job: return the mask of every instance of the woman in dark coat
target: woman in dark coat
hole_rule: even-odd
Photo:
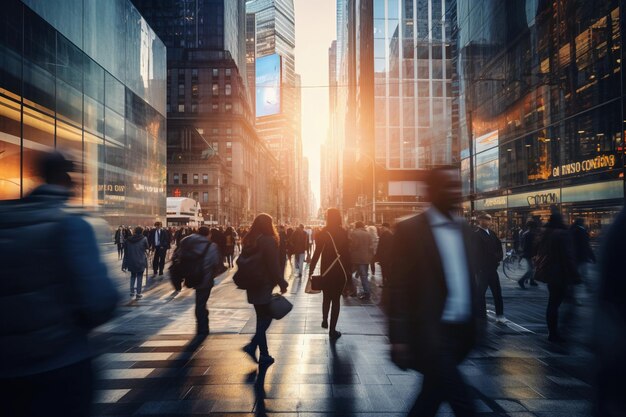
[[[331,312],[329,334],[330,339],[336,339],[342,335],[336,329],[340,308],[340,301],[341,295],[350,277],[350,268],[351,264],[348,233],[342,226],[341,214],[338,209],[330,208],[327,212],[327,225],[316,236],[315,251],[309,269],[309,276],[311,276],[321,255],[321,274],[325,274],[322,279],[323,303],[323,315],[322,328],[328,328],[328,313]]]
[[[260,274],[262,281],[246,290],[248,302],[254,305],[257,320],[256,327],[256,332],[250,343],[242,348],[256,363],[256,349],[259,348],[260,353],[258,363],[268,365],[274,362],[274,358],[269,355],[266,334],[272,320],[271,313],[269,307],[271,301],[273,289],[278,285],[282,294],[287,291],[288,284],[284,278],[284,274],[279,265],[279,238],[273,223],[272,217],[266,214],[259,214],[255,219],[250,230],[243,240],[243,251],[260,251],[262,255],[258,269],[264,273]]]
[[[148,240],[143,234],[143,229],[140,227],[136,227],[133,235],[124,242],[125,247],[122,268],[123,271],[129,270],[131,274],[130,281],[130,296],[139,299],[142,298],[142,288],[143,274],[147,265],[147,257],[146,253],[149,247]]]
[[[559,315],[558,311],[560,306],[567,296],[571,285],[577,284],[579,277],[575,264],[573,255],[571,237],[563,221],[561,214],[553,211],[546,226],[538,246],[538,257],[544,258],[539,274],[544,275],[548,285],[549,297],[546,313],[547,326],[549,331],[549,340],[553,342],[562,342],[563,340],[558,330]]]

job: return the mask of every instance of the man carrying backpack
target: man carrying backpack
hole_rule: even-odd
[[[214,283],[215,271],[219,261],[219,253],[217,245],[210,240],[210,231],[208,227],[203,226],[199,228],[198,233],[190,235],[182,239],[179,246],[174,254],[170,270],[174,284],[178,283],[178,291],[183,279],[186,286],[196,290],[196,299],[195,312],[197,324],[197,335],[206,336],[209,332],[209,313],[206,306]]]

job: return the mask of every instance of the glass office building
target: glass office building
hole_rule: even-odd
[[[517,0],[503,1],[457,0],[451,11],[458,14],[457,38],[459,53],[455,63],[459,76],[459,118],[456,127],[461,147],[463,186],[466,199],[465,208],[468,215],[484,210],[495,216],[497,228],[501,236],[510,238],[510,231],[534,216],[547,220],[551,204],[560,207],[568,222],[583,216],[589,226],[592,236],[597,236],[605,225],[609,224],[623,204],[624,190],[624,75],[622,69],[622,53],[623,13],[618,0],[598,2]]]
[[[28,194],[39,182],[33,171],[34,162],[39,153],[58,149],[80,163],[82,174],[77,180],[75,204],[97,209],[113,224],[147,224],[165,216],[165,164],[166,48],[128,0],[71,0],[60,2],[40,0],[4,0],[0,17],[0,199],[19,198]]]

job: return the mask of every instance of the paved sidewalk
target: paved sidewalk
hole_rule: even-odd
[[[277,362],[262,373],[240,350],[254,332],[254,310],[246,303],[245,294],[233,285],[231,271],[219,278],[209,301],[211,334],[204,341],[194,341],[194,292],[187,289],[172,298],[172,287],[165,281],[155,284],[140,301],[127,302],[120,309],[119,317],[98,329],[95,339],[104,352],[98,359],[97,403],[93,414],[99,416],[185,416],[189,415],[310,417],[317,416],[403,416],[411,405],[420,383],[419,374],[399,370],[389,360],[385,318],[377,304],[381,293],[376,289],[371,302],[362,302],[354,298],[344,298],[338,328],[344,335],[334,344],[330,344],[325,329],[321,328],[321,295],[304,294],[305,279],[291,278],[288,296],[295,308],[284,320],[273,322],[268,335],[270,350]],[[489,323],[488,339],[461,367],[473,388],[480,416],[517,416],[581,417],[590,415],[590,355],[585,347],[583,327],[590,314],[589,297],[584,297],[571,343],[564,347],[548,344],[543,316],[547,298],[546,288],[519,289],[516,282],[502,277],[506,313],[508,324]],[[445,405],[440,411],[441,416],[453,415]],[[121,288],[125,285],[124,276],[118,276]]]

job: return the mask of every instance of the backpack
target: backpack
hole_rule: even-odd
[[[244,247],[236,262],[238,269],[233,277],[233,281],[239,289],[245,290],[252,289],[259,286],[263,282],[264,268],[261,268],[263,261],[262,252],[258,245],[258,237],[255,246],[248,246]]]
[[[186,287],[191,288],[195,288],[203,282],[204,272],[204,259],[212,243],[209,241],[200,255],[190,249],[188,239],[183,239],[172,260],[172,264],[170,267],[170,273],[172,281],[180,283],[184,281]]]

